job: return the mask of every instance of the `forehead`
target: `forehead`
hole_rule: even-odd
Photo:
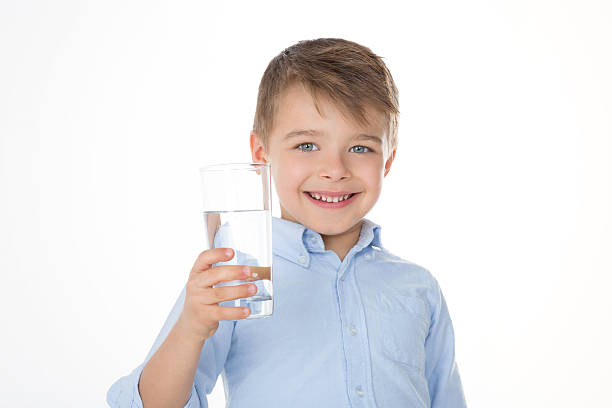
[[[313,129],[320,127],[332,127],[350,132],[376,134],[383,139],[385,132],[386,118],[384,113],[369,105],[364,106],[366,124],[359,120],[351,114],[347,107],[341,105],[322,92],[318,92],[316,96],[307,91],[303,84],[298,82],[290,85],[281,93],[277,101],[276,116],[271,134],[290,132],[298,128]]]

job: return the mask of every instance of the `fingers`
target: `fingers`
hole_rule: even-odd
[[[210,310],[208,311],[209,315],[217,321],[224,320],[238,320],[246,318],[250,313],[250,309],[247,307],[233,307],[212,305]]]
[[[265,268],[254,267],[243,265],[224,265],[212,267],[214,263],[227,261],[233,258],[235,252],[230,248],[213,248],[203,252],[198,256],[190,274],[187,286],[187,291],[194,304],[219,307],[218,303],[237,299],[250,297],[257,293],[257,286],[252,284],[212,287],[221,282],[234,281],[251,281],[257,278],[256,273],[250,272],[255,268],[265,275],[269,273]],[[225,312],[220,320],[235,320],[236,313],[240,314],[241,308],[236,308],[240,310]],[[211,313],[224,313],[216,311],[210,310]],[[229,307],[220,307],[224,309]]]
[[[253,296],[257,291],[257,286],[253,284],[230,285],[213,288],[213,286],[222,281],[236,281],[245,280],[247,276],[243,269],[249,267],[241,266],[222,266],[211,268],[205,273],[197,274],[188,281],[187,286],[187,290],[190,295],[197,297],[200,304],[209,305],[224,301]]]
[[[250,274],[250,267],[242,265],[225,265],[221,266],[215,267],[209,269],[205,272],[196,274],[189,279],[194,282],[195,286],[203,288],[211,287],[225,281],[246,280],[251,277]]]
[[[210,269],[213,264],[220,262],[224,262],[228,261],[232,259],[234,255],[234,251],[230,248],[214,248],[203,251],[197,258],[191,271],[190,276]]]
[[[205,304],[212,304],[242,298],[247,298],[253,296],[257,291],[257,286],[254,284],[245,284],[241,285],[228,286],[213,288],[205,288],[202,294],[202,298]]]

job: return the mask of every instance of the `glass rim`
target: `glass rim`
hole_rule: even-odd
[[[218,163],[210,164],[199,167],[199,172],[206,171],[216,171],[239,170],[246,170],[250,169],[253,170],[264,168],[270,168],[270,162],[263,163],[255,162],[241,162],[239,163]]]

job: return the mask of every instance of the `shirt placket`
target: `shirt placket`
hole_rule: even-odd
[[[364,322],[362,302],[355,280],[354,267],[355,259],[351,259],[351,262],[341,266],[338,271],[337,288],[337,293],[340,309],[344,355],[347,369],[347,392],[352,407],[376,407],[371,388],[371,371],[366,328]]]

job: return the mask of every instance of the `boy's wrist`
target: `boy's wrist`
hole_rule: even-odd
[[[185,325],[181,315],[177,321],[172,330],[178,338],[182,340],[191,344],[203,345],[208,337],[203,336],[195,334],[194,332]]]

